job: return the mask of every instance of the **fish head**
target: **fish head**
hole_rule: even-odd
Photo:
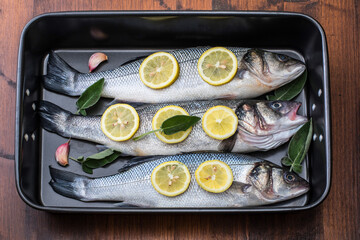
[[[257,49],[250,49],[243,57],[240,63],[240,69],[247,70],[254,75],[263,84],[273,89],[277,88],[287,83],[301,75],[305,69],[305,64],[298,60],[292,58],[286,55],[277,53],[270,52]]]
[[[305,193],[309,190],[309,183],[305,180],[296,174],[269,162],[264,161],[259,163],[255,164],[253,168],[248,175],[248,183],[255,188],[254,189],[255,193],[263,198],[270,203],[288,199],[296,197],[301,195]]]
[[[301,104],[300,102],[290,101],[282,101],[278,100],[276,101],[246,101],[240,104],[235,111],[238,117],[239,121],[239,125],[247,131],[255,135],[267,135],[299,127],[307,121],[307,118],[303,116],[297,114],[298,109],[300,108]]]
[[[238,117],[239,123],[238,132],[242,140],[255,147],[265,148],[266,147],[273,148],[287,141],[307,120],[307,118],[296,114],[301,105],[299,102],[287,101],[245,101],[238,106],[235,111]]]

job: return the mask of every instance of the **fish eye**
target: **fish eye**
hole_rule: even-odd
[[[290,183],[294,181],[295,179],[295,175],[291,173],[285,173],[284,177],[286,182]]]
[[[273,109],[277,109],[282,107],[282,104],[279,102],[275,102],[271,104],[271,106]]]
[[[285,62],[289,60],[289,57],[285,55],[281,54],[277,54],[276,57],[280,62]]]

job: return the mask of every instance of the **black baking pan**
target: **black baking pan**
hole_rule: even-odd
[[[25,27],[21,35],[18,58],[17,83],[15,155],[16,185],[20,196],[26,203],[34,208],[53,212],[94,212],[98,213],[155,212],[272,212],[304,210],[315,207],[323,201],[329,192],[331,175],[330,126],[330,108],[327,49],[324,31],[314,19],[303,14],[278,12],[216,12],[194,11],[182,12],[75,12],[49,13],[34,18]],[[295,199],[273,205],[247,208],[216,208],[182,209],[128,208],[115,207],[113,203],[104,203],[100,202],[86,203],[58,195],[50,187],[49,165],[59,167],[54,160],[54,153],[57,147],[68,140],[43,130],[40,126],[35,104],[40,100],[48,100],[66,109],[74,112],[76,98],[66,96],[45,90],[41,83],[42,75],[46,73],[47,57],[50,51],[55,51],[77,70],[87,72],[87,60],[94,51],[104,51],[109,57],[108,63],[101,66],[98,70],[111,69],[132,58],[145,55],[160,50],[167,50],[205,45],[219,46],[257,47],[284,53],[307,62],[308,80],[304,89],[296,100],[303,103],[299,113],[313,118],[314,132],[313,139],[304,166],[302,176],[310,182],[311,189],[307,194]],[[87,155],[96,151],[94,143],[72,140],[70,156]],[[252,154],[279,164],[287,149],[287,143],[276,150]],[[115,174],[123,163],[118,161],[109,166],[95,171],[94,177]],[[91,110],[88,114],[101,114],[108,100],[102,99],[99,105]],[[80,166],[72,161],[67,169],[82,174]]]

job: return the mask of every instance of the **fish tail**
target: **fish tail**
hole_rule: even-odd
[[[61,195],[71,198],[83,201],[87,201],[88,200],[85,196],[85,187],[91,179],[85,176],[80,175],[70,172],[57,169],[50,166],[49,168],[50,170],[51,180],[49,183],[55,192],[56,192]]]
[[[39,103],[38,114],[40,115],[41,123],[42,127],[48,131],[57,133],[64,137],[71,137],[66,129],[67,129],[66,124],[68,118],[72,115],[71,112],[65,110],[54,104],[50,102],[44,101],[40,101]]]
[[[75,90],[75,83],[77,76],[79,72],[70,66],[61,58],[54,52],[52,51],[49,55],[47,70],[47,75],[43,76],[43,81],[44,87],[50,90],[64,94],[72,96],[77,96],[81,94],[80,92]]]

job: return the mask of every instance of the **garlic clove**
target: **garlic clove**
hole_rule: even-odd
[[[108,60],[108,59],[107,55],[103,53],[98,52],[93,54],[92,54],[90,58],[89,59],[88,65],[89,67],[89,71],[91,72],[95,69],[96,69],[98,65],[104,61]]]
[[[58,163],[62,166],[66,166],[68,165],[68,161],[69,149],[70,148],[69,144],[70,140],[69,141],[63,144],[58,147],[55,153],[55,158]]]

